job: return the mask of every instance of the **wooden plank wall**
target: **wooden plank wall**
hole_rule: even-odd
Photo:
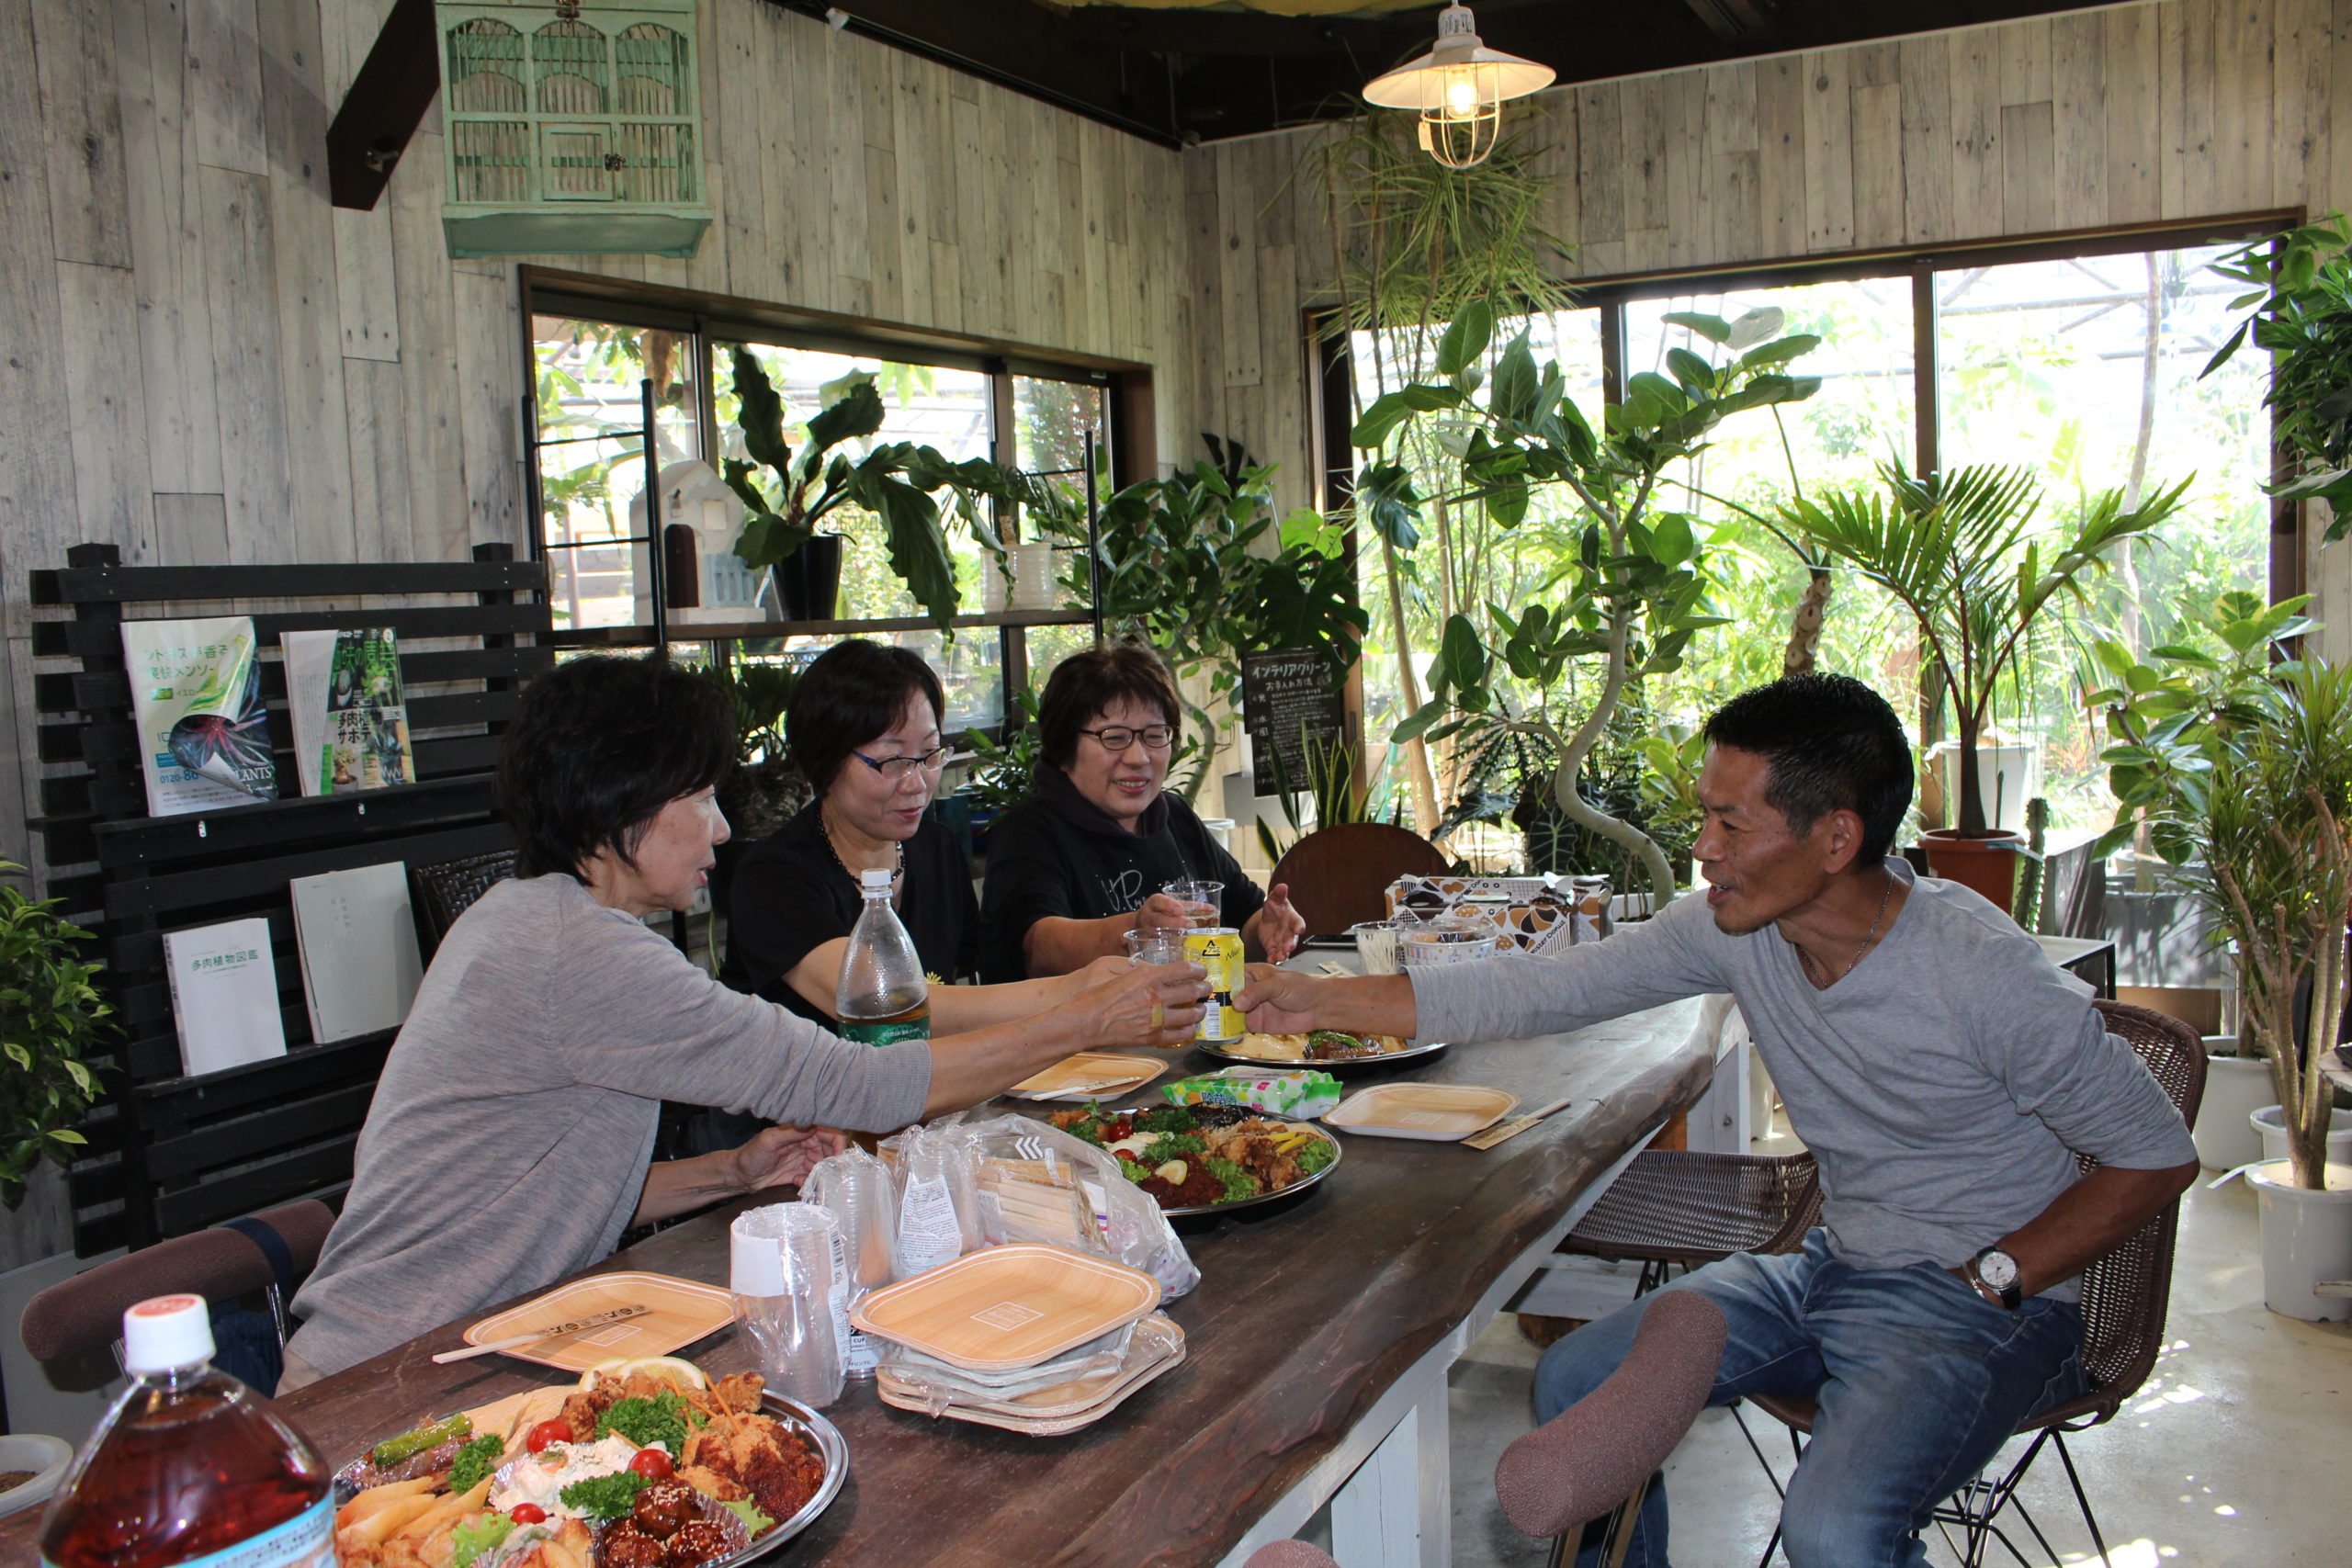
[[[1786,260],[2293,208],[2352,208],[2352,0],[2160,0],[1905,39],[1578,85],[1540,96],[1536,138],[1556,175],[1546,226],[1577,247],[1571,276],[1595,277]],[[1312,452],[1301,413],[1306,361],[1297,325],[1302,309],[1327,296],[1332,254],[1320,188],[1295,172],[1314,130],[1213,145],[1187,178],[1201,298],[1254,280],[1258,298],[1203,310],[1199,376],[1212,424],[1283,465],[1286,505],[1304,502]],[[2311,562],[2332,657],[2352,657],[2352,544]]]
[[[323,135],[392,0],[0,0],[0,856],[26,862],[34,781],[27,574],[85,540],[118,544],[127,565],[463,558],[474,542],[526,544],[518,403],[525,393],[515,265],[528,261],[1155,366],[1161,452],[1180,456],[1196,446],[1186,197],[1179,154],[756,0],[702,0],[704,157],[717,218],[695,258],[555,257],[452,262],[441,235],[442,144],[438,107],[428,115],[375,211],[342,212],[327,200]],[[45,1198],[0,1230],[0,1269],[59,1249],[62,1217]]]

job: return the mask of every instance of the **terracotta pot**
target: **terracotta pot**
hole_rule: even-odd
[[[1935,829],[1922,834],[1932,875],[1955,882],[1980,894],[2006,913],[2012,908],[2017,873],[2022,860],[2016,851],[2020,835],[2002,829],[1980,838],[1964,838],[1955,829]]]

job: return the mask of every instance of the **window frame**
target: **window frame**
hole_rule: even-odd
[[[985,376],[989,389],[991,459],[1005,463],[1015,449],[1015,378],[1093,386],[1104,393],[1102,447],[1109,455],[1113,489],[1153,470],[1151,367],[1097,355],[1063,354],[959,334],[530,265],[520,266],[520,342],[526,389],[521,399],[522,450],[531,559],[546,559],[550,548],[578,547],[548,540],[536,395],[537,318],[553,316],[673,333],[684,339],[701,393],[695,423],[705,457],[722,449],[716,412],[714,343],[741,341],[967,371]],[[1008,613],[956,617],[959,631],[994,626],[1007,701],[1028,676],[1025,632],[1034,625],[1066,624],[1065,613],[1042,622]],[[558,642],[603,647],[653,646],[653,626],[627,625],[558,634]],[[673,626],[667,641],[710,644],[715,660],[724,663],[737,639],[695,635],[705,627]],[[861,628],[899,629],[899,621],[854,618],[828,623],[838,637],[856,636]],[[1087,607],[1100,632],[1099,606]]]
[[[1728,290],[1908,276],[1911,284],[1914,341],[1915,468],[1921,473],[1937,471],[1941,462],[1939,345],[1933,281],[1936,274],[1966,268],[2245,243],[2303,223],[2304,209],[2288,208],[2198,220],[2086,230],[2007,241],[1918,247],[1575,280],[1570,308],[1599,310],[1605,403],[1623,401],[1627,305],[1710,286]],[[1330,311],[1309,314],[1319,408],[1310,425],[1316,446],[1315,468],[1333,506],[1344,504],[1351,493],[1356,453],[1349,442],[1352,370],[1347,335],[1329,331]],[[2273,602],[2308,592],[2308,510],[2300,501],[2272,500],[2267,582]],[[2273,474],[2286,473],[2290,458],[2276,434],[2279,416],[2273,411]]]

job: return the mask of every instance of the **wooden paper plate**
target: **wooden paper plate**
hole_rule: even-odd
[[[942,1416],[1033,1436],[1057,1436],[1080,1430],[1097,1422],[1142,1388],[1184,1362],[1188,1351],[1180,1348],[1172,1357],[1153,1363],[1130,1379],[1122,1382],[1099,1402],[1076,1414],[1043,1418],[1017,1416],[992,1410],[951,1404],[939,1413]],[[885,1386],[877,1386],[877,1394],[885,1404],[920,1414],[930,1414],[921,1400],[903,1397]]]
[[[1137,1056],[1083,1051],[1007,1089],[1006,1094],[1041,1100],[1080,1100],[1125,1093],[1148,1083],[1168,1070],[1169,1063]]]
[[[1432,1141],[1458,1141],[1494,1124],[1519,1106],[1521,1098],[1507,1091],[1481,1087],[1393,1081],[1361,1089],[1321,1118],[1328,1124],[1367,1134]]]
[[[733,1321],[732,1297],[727,1290],[682,1279],[646,1272],[622,1271],[577,1279],[529,1302],[471,1325],[462,1335],[467,1343],[479,1345],[624,1305],[637,1304],[649,1308],[645,1314],[499,1353],[578,1373],[614,1357],[636,1358],[671,1354],[712,1334]]]
[[[1055,1420],[1096,1413],[1113,1404],[1130,1388],[1147,1381],[1183,1356],[1185,1342],[1182,1331],[1172,1320],[1155,1313],[1137,1322],[1122,1363],[1105,1371],[1002,1399],[991,1399],[961,1388],[955,1390],[956,1406],[1028,1421]],[[886,1401],[902,1408],[925,1408],[922,1380],[903,1377],[887,1365],[879,1370],[876,1385]]]
[[[854,1325],[968,1371],[1001,1371],[1035,1365],[1139,1318],[1159,1304],[1160,1286],[1148,1275],[1113,1261],[1037,1244],[1013,1244],[976,1252],[869,1294],[851,1314]]]

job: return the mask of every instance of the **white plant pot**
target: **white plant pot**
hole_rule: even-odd
[[[2025,804],[2041,790],[2041,749],[2039,742],[1999,744],[1980,741],[1976,749],[1978,782],[1987,828],[2025,832]],[[1928,752],[1945,791],[1947,820],[1957,823],[1961,806],[1960,743],[1955,739],[1939,743]]]
[[[1011,562],[1001,570],[993,559],[984,559],[981,564],[979,577],[979,614],[996,614],[1004,612],[1009,606],[1012,581],[1008,574]]]
[[[14,1488],[0,1492],[0,1515],[11,1514],[46,1501],[51,1495],[74,1458],[74,1449],[62,1439],[46,1435],[20,1434],[0,1436],[0,1472],[31,1471],[32,1478]]]
[[[2256,1166],[2247,1173],[2260,1207],[2263,1243],[2265,1301],[2269,1310],[2304,1321],[2343,1321],[2352,1317],[2352,1298],[2317,1295],[2314,1290],[2317,1281],[2352,1280],[2352,1166],[2330,1165],[2325,1168],[2326,1191],[2294,1187],[2292,1170],[2282,1161]]]
[[[2261,1160],[2284,1161],[2291,1158],[2282,1106],[2273,1103],[2248,1113],[2249,1127],[2259,1135]],[[2331,1112],[2331,1122],[2325,1146],[2325,1161],[2331,1165],[2352,1165],[2352,1111],[2337,1110]]]
[[[1011,546],[1009,551],[1014,574],[1010,604],[1012,610],[1041,611],[1055,608],[1056,588],[1053,576],[1053,547],[1047,542],[1032,542]]]
[[[2259,1135],[2246,1119],[2257,1109],[2276,1103],[2276,1093],[2267,1058],[2209,1055],[2207,1077],[2197,1122],[2192,1134],[2200,1164],[2210,1169],[2230,1170],[2265,1157]]]

